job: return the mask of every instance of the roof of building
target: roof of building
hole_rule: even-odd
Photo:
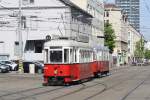
[[[121,9],[114,4],[110,3],[104,5],[105,10],[110,10],[111,8],[111,11],[123,11]]]
[[[87,15],[90,17],[93,17],[91,14],[86,11],[75,4],[69,0],[60,0],[60,1],[69,6],[74,7],[78,10]]]
[[[107,4],[105,4],[104,7],[107,8],[118,8],[115,4],[109,3]]]

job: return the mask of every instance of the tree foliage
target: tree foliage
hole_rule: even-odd
[[[144,57],[145,55],[145,59],[150,59],[150,50],[145,50]]]
[[[136,43],[136,48],[135,46],[134,56],[138,58],[143,58],[144,56],[144,41],[145,40],[141,39],[137,42]]]
[[[111,54],[112,53],[113,53],[115,46],[115,40],[116,36],[115,36],[113,28],[112,30],[112,25],[108,23],[105,24],[104,32],[105,38],[105,43],[104,41],[105,47],[106,45],[109,49]]]

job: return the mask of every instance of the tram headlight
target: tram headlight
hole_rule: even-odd
[[[58,70],[56,68],[54,71],[55,76],[57,73],[58,75]]]

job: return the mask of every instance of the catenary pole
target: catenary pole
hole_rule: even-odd
[[[19,40],[18,38],[19,42],[19,58],[18,56],[19,60],[19,72],[21,72],[22,74],[23,70],[23,59],[22,61],[23,53],[23,48],[22,35],[22,23],[21,25],[22,20],[21,22],[22,18],[21,20],[22,14],[22,6],[21,8],[22,4],[22,0],[19,0],[19,7],[18,20],[18,36]]]

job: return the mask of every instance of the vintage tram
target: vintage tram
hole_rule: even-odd
[[[45,43],[44,47],[45,55],[44,77],[44,81],[43,85],[54,85],[65,84],[69,84],[73,82],[79,82],[79,81],[91,78],[95,76],[98,76],[103,74],[107,74],[109,71],[109,56],[108,58],[109,53],[108,49],[101,47],[95,47],[95,48],[89,45],[89,43],[78,42],[74,40],[60,39],[58,40],[52,40]]]

